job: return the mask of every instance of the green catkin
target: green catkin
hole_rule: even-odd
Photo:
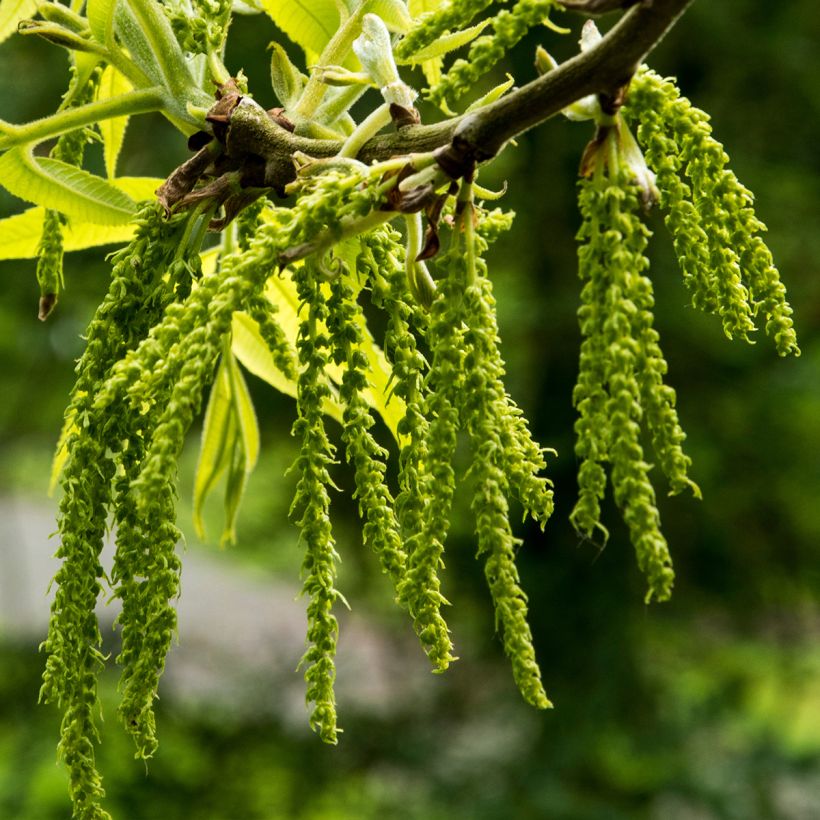
[[[281,326],[275,318],[279,307],[263,296],[250,300],[247,310],[249,315],[257,324],[261,335],[272,355],[274,363],[279,370],[290,379],[296,380],[298,369],[296,352]]]
[[[418,465],[419,493],[424,502],[420,529],[412,534],[407,542],[408,570],[401,597],[408,605],[418,635],[436,671],[444,671],[453,659],[449,636],[441,633],[441,607],[449,603],[442,594],[439,571],[444,565],[443,556],[456,480],[452,462],[456,447],[459,422],[457,398],[464,385],[464,356],[463,339],[465,328],[462,298],[464,289],[463,266],[459,264],[460,251],[454,242],[452,247],[438,263],[445,275],[438,283],[439,295],[432,304],[426,338],[430,351],[430,367],[424,383],[423,416],[429,420],[423,464]]]
[[[605,495],[607,479],[603,464],[607,459],[609,432],[609,423],[606,413],[606,400],[604,364],[603,329],[606,280],[597,273],[605,266],[602,243],[583,243],[599,230],[595,215],[591,213],[589,221],[585,220],[577,236],[579,243],[579,276],[583,284],[578,315],[582,336],[577,383],[573,391],[573,403],[579,414],[574,426],[576,437],[575,453],[581,461],[578,476],[579,498],[569,518],[578,532],[590,539],[598,528],[606,541],[609,533],[600,522],[601,513],[600,504]],[[581,186],[579,203],[582,214],[588,211],[594,192],[590,186]]]
[[[445,34],[452,30],[457,30],[467,27],[478,14],[492,4],[493,0],[445,0],[435,11],[424,15],[419,22],[400,42],[396,49],[397,56],[409,58],[416,52],[432,43]]]
[[[36,278],[40,289],[39,319],[45,320],[53,309],[64,286],[63,273],[63,229],[68,225],[68,217],[56,210],[46,209],[41,237],[37,252]],[[60,135],[49,157],[77,167],[82,165],[85,148],[89,136],[86,127]],[[79,86],[77,70],[72,66],[70,84],[59,110],[82,105],[92,101],[95,96],[101,74],[99,68],[93,71],[82,87]]]
[[[175,36],[182,50],[192,54],[220,53],[227,35],[230,20],[232,5],[229,0],[171,0],[160,5],[170,23]]]
[[[467,322],[464,344],[467,353],[464,362],[468,375],[460,395],[459,413],[470,438],[474,458],[467,474],[473,493],[471,507],[475,515],[479,555],[485,555],[485,572],[494,605],[496,628],[501,634],[506,653],[510,657],[515,681],[526,701],[539,708],[551,707],[543,688],[527,619],[527,597],[521,588],[515,561],[516,548],[522,542],[514,537],[510,526],[507,496],[509,492],[508,469],[510,443],[504,441],[510,429],[506,423],[507,399],[503,386],[504,364],[499,351],[498,331],[494,314],[494,303],[484,261],[480,256],[487,244],[474,233],[472,203],[468,202],[456,227],[464,234],[465,256],[459,263],[465,267],[464,309]]]
[[[767,229],[754,213],[751,194],[726,167],[728,159],[721,145],[712,136],[708,116],[682,97],[674,83],[644,69],[633,80],[625,115],[639,121],[638,138],[646,147],[648,163],[657,174],[662,194],[662,206],[668,210],[667,223],[673,234],[676,250],[696,306],[720,314],[726,335],[745,338],[754,327],[754,317],[762,316],[766,332],[774,339],[779,355],[800,354],[785,290],[768,249],[760,235]],[[688,183],[680,178],[685,174]]]
[[[388,314],[384,348],[392,366],[395,394],[405,402],[406,411],[397,428],[402,440],[399,457],[399,492],[394,503],[407,557],[407,566],[413,566],[416,574],[412,578],[408,572],[398,590],[399,602],[410,609],[419,639],[437,671],[443,671],[455,658],[448,628],[440,607],[447,602],[441,594],[437,568],[444,550],[442,543],[424,535],[425,510],[433,503],[428,495],[427,473],[430,424],[424,410],[426,361],[418,348],[410,323],[426,327],[426,314],[411,300],[402,257],[401,236],[390,227],[363,236],[363,264],[369,267],[374,302]],[[419,588],[425,573],[432,584],[427,598]]]
[[[244,251],[227,258],[219,270],[193,281],[199,262],[186,257],[179,238],[188,214],[164,219],[161,208],[153,202],[139,211],[134,241],[115,255],[111,286],[88,329],[86,349],[79,363],[66,417],[76,425],[68,437],[69,456],[64,469],[58,557],[62,559],[48,637],[43,646],[47,655],[41,699],[58,705],[64,713],[59,751],[68,768],[75,817],[94,820],[109,818],[99,804],[104,792],[95,761],[97,696],[96,677],[104,662],[95,608],[104,574],[99,559],[111,506],[119,527],[112,583],[124,606],[118,621],[123,635],[121,716],[136,739],[138,757],[149,757],[156,745],[152,704],[176,620],[171,603],[177,594],[179,565],[174,551],[179,536],[174,523],[176,458],[220,351],[234,310],[253,308],[284,251],[370,212],[378,202],[380,178],[363,175],[318,174],[305,182],[302,196],[292,209],[270,209]],[[313,723],[329,741],[336,733],[332,697],[332,646],[335,642],[335,623],[326,604],[336,591],[317,589],[327,581],[327,556],[314,556],[306,586],[311,595],[312,646],[306,657],[309,696],[316,704]],[[315,532],[327,524],[320,519],[305,523]]]
[[[377,443],[370,431],[375,422],[363,392],[368,386],[367,373],[369,364],[366,354],[361,350],[363,315],[350,282],[343,275],[331,282],[331,297],[328,304],[328,328],[330,332],[333,361],[345,367],[339,394],[344,407],[342,439],[346,447],[346,460],[354,464],[356,489],[354,496],[359,501],[359,513],[364,522],[363,529],[363,543],[378,555],[383,569],[388,575],[396,591],[404,578],[406,559],[394,510],[394,502],[385,481],[387,451]]]
[[[486,275],[486,264],[479,256],[478,263],[483,276],[478,279],[482,293],[476,305],[477,311],[468,325],[478,322],[483,328],[486,338],[494,340],[486,355],[494,376],[494,389],[497,395],[495,411],[499,419],[504,468],[510,487],[524,508],[525,517],[530,516],[543,530],[554,509],[554,497],[551,480],[539,475],[546,466],[544,451],[533,439],[521,410],[506,392],[504,384],[505,365],[500,352],[500,336],[496,316],[496,305],[490,280]],[[476,241],[479,252],[483,252],[490,243],[496,240],[500,233],[510,228],[514,214],[496,209],[489,211],[474,207]]]
[[[600,342],[587,350],[594,361],[586,363],[584,398],[598,393],[598,411],[602,402],[599,391],[604,391],[603,410],[607,420],[606,441],[579,438],[580,456],[599,466],[604,457],[597,448],[606,445],[605,457],[610,463],[614,496],[628,527],[640,567],[648,579],[647,601],[668,599],[674,577],[666,541],[660,531],[660,520],[641,442],[641,424],[656,425],[653,433],[663,466],[669,470],[674,491],[691,484],[685,474],[689,462],[679,449],[683,434],[675,419],[669,423],[675,398],[664,389],[661,378],[665,368],[651,324],[651,289],[642,273],[648,263],[643,254],[648,233],[638,216],[639,200],[637,189],[625,172],[611,169],[614,178],[606,178],[599,169],[594,179],[582,181],[580,202],[584,222],[578,238],[586,241],[579,254],[580,276],[593,295],[591,305],[600,311],[600,318],[585,324],[584,329],[600,335]],[[573,513],[573,520],[586,535],[598,524],[590,497],[596,489],[588,474],[583,476],[587,497]],[[594,424],[596,407],[587,408],[589,422]],[[640,375],[640,368],[650,366],[652,376]]]
[[[156,316],[143,309],[146,298],[163,286],[161,278],[169,237],[175,227],[163,225],[158,206],[144,206],[137,218],[137,232],[130,246],[115,256],[111,286],[88,329],[86,350],[77,365],[77,378],[66,415],[77,427],[69,438],[69,457],[64,470],[59,524],[61,543],[57,555],[63,562],[55,578],[57,589],[47,638],[43,646],[47,656],[41,700],[55,703],[64,711],[59,752],[69,769],[70,791],[77,818],[108,818],[98,804],[104,793],[95,765],[93,744],[97,739],[94,713],[97,709],[96,676],[105,661],[100,651],[101,637],[94,612],[104,571],[99,563],[116,466],[111,454],[127,428],[116,416],[107,419],[92,412],[91,397],[112,363],[136,343]]]
[[[438,105],[443,103],[454,104],[457,99],[474,88],[477,81],[502,59],[527,33],[531,28],[542,23],[556,6],[555,0],[519,0],[510,10],[501,10],[492,20],[493,34],[479,36],[471,45],[467,58],[457,59],[440,81],[426,93],[429,100]]]
[[[320,329],[320,324],[328,319],[328,310],[323,298],[316,269],[308,262],[293,271],[304,317],[300,325],[297,346],[302,369],[298,381],[297,402],[298,416],[291,433],[302,441],[300,453],[292,469],[299,475],[290,514],[300,529],[300,539],[305,551],[302,567],[303,592],[309,599],[307,610],[308,625],[307,634],[308,648],[302,659],[307,686],[306,701],[313,706],[309,723],[325,743],[338,743],[338,733],[334,691],[336,646],[338,637],[338,623],[331,610],[340,594],[335,587],[337,554],[330,524],[328,486],[333,486],[327,467],[334,462],[334,449],[328,440],[323,422],[322,403],[330,392],[323,378],[329,360],[329,338]]]

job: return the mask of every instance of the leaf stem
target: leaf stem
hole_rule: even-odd
[[[60,111],[51,116],[39,119],[23,125],[17,125],[0,121],[0,150],[27,143],[36,143],[102,120],[123,116],[159,111],[166,108],[167,97],[161,86],[134,90],[110,99],[98,101]]]
[[[366,142],[391,122],[390,104],[384,103],[368,115],[347,138],[338,154],[339,157],[356,158],[359,151]]]

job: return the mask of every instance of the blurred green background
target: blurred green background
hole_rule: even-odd
[[[820,22],[815,0],[779,4],[753,0],[699,1],[650,58],[655,69],[677,76],[686,94],[709,113],[739,177],[752,190],[795,310],[803,357],[780,361],[767,338],[752,346],[726,341],[717,320],[690,309],[661,221],[653,214],[652,272],[657,291],[658,325],[703,501],[661,498],[661,512],[678,573],[673,601],[648,607],[625,530],[611,504],[605,514],[612,536],[605,549],[580,541],[566,520],[575,496],[571,393],[578,361],[575,175],[589,127],[554,119],[507,150],[482,179],[487,185],[510,181],[506,204],[518,213],[514,230],[491,251],[511,393],[525,410],[539,440],[560,453],[550,464],[558,508],[545,533],[524,526],[519,562],[545,682],[556,709],[538,714],[521,703],[494,632],[491,608],[474,552],[467,500],[460,498],[448,551],[445,582],[459,662],[447,676],[431,676],[371,557],[362,551],[352,507],[342,494],[335,498],[342,588],[354,611],[341,622],[351,637],[341,648],[339,681],[342,742],[327,749],[309,732],[294,666],[301,647],[297,533],[285,518],[293,483],[282,475],[293,456],[291,403],[253,382],[266,450],[240,517],[239,546],[227,553],[189,537],[184,562],[211,579],[210,595],[196,609],[197,575],[183,574],[182,607],[192,600],[159,702],[160,751],[148,767],[132,759],[130,742],[115,721],[116,673],[103,677],[104,732],[99,757],[114,818],[312,819],[319,820],[478,818],[807,820],[820,817],[820,256]],[[0,817],[40,820],[68,817],[65,776],[54,760],[59,716],[36,703],[42,659],[37,651],[47,620],[46,577],[37,577],[26,556],[51,554],[56,546],[45,539],[55,502],[46,498],[49,463],[83,330],[107,284],[102,253],[79,253],[67,260],[67,291],[50,322],[39,324],[33,262],[2,262],[0,313],[0,537],[4,554],[0,596]],[[43,43],[15,37],[0,49],[0,116],[16,123],[54,110],[65,85],[63,53]],[[161,120],[145,117],[131,123],[120,173],[163,176],[187,155],[181,140]],[[258,100],[272,106],[265,47],[277,32],[264,18],[237,18],[227,61],[231,70],[245,69]],[[181,482],[182,526],[190,534],[190,481],[197,448],[194,434],[184,460]],[[533,76],[531,35],[507,67],[522,83]],[[562,59],[574,52],[580,18],[571,18],[576,32],[561,41],[545,30],[541,40]],[[22,206],[0,191],[3,216]],[[340,464],[337,482],[349,489],[352,477]],[[219,509],[210,532],[217,541]]]

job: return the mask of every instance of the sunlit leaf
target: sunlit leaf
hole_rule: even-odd
[[[229,368],[223,355],[212,387],[204,419],[201,438],[199,458],[195,473],[193,497],[193,523],[197,535],[202,541],[206,537],[203,516],[203,509],[206,498],[231,462],[234,441],[237,435],[235,416],[233,410],[231,394],[231,381]]]
[[[115,177],[117,161],[121,150],[129,118],[124,116],[111,118],[100,121],[98,125],[103,141],[103,147],[105,166],[107,175],[110,181]],[[109,65],[104,70],[99,83],[98,100],[102,101],[111,98],[119,96],[131,90],[132,86],[122,74]]]
[[[30,18],[36,14],[38,4],[36,0],[0,0],[0,42],[5,40],[17,31],[17,25],[20,20]]]
[[[466,29],[458,31],[448,35],[441,36],[432,43],[408,56],[396,61],[400,64],[419,64],[442,56],[467,44],[477,37],[481,32],[492,20],[488,19]]]
[[[103,45],[108,45],[112,40],[112,36],[114,16],[117,0],[87,0],[86,13],[91,31],[97,41]]]
[[[232,352],[227,358],[231,383],[231,393],[239,430],[241,434],[242,443],[245,459],[244,467],[246,472],[250,473],[254,468],[258,460],[260,445],[260,439],[258,425],[255,410],[244,378]]]
[[[339,23],[339,14],[334,0],[262,0],[262,7],[280,29],[294,42],[308,52],[319,55],[337,30]]]
[[[30,147],[22,146],[7,151],[0,158],[0,182],[10,193],[29,202],[59,211],[78,220],[108,225],[126,223],[134,216],[137,204],[125,193],[104,180],[81,169],[55,159],[33,156]]]
[[[45,212],[44,207],[33,207],[22,213],[0,220],[0,260],[35,258],[40,240]],[[132,224],[102,225],[72,219],[63,229],[64,251],[74,251],[107,244],[124,244],[132,238],[136,227]],[[136,201],[152,198],[157,187],[163,182],[160,178],[122,177],[110,182]]]

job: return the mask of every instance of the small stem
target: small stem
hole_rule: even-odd
[[[330,99],[324,101],[315,112],[315,119],[324,124],[328,125],[332,125],[368,90],[368,86],[356,85],[352,85],[342,89]]]
[[[230,73],[219,55],[215,51],[209,50],[207,55],[208,67],[212,78],[215,84],[220,85],[227,83],[230,78]]]
[[[166,98],[163,89],[159,87],[144,89],[138,89],[110,99],[94,102],[61,111],[53,115],[21,125],[0,122],[0,150],[5,150],[14,146],[26,143],[35,143],[90,124],[115,117],[164,110]]]
[[[366,142],[391,122],[390,106],[385,103],[377,108],[362,121],[344,143],[338,155],[339,157],[355,158],[362,147]]]
[[[340,65],[346,60],[352,47],[353,42],[360,33],[363,13],[360,7],[343,23],[328,43],[318,60],[321,66]],[[307,119],[311,118],[321,103],[328,87],[321,79],[321,72],[313,71],[294,109],[294,114]]]
[[[373,211],[365,216],[355,219],[346,218],[342,220],[338,229],[321,233],[314,239],[284,253],[282,261],[287,264],[303,259],[315,253],[324,252],[339,242],[368,231],[399,216],[397,211]]]
[[[457,208],[461,209],[459,214],[460,226],[464,233],[466,262],[467,268],[467,286],[471,287],[476,283],[477,274],[475,245],[473,187],[471,181],[463,180],[459,191]]]

